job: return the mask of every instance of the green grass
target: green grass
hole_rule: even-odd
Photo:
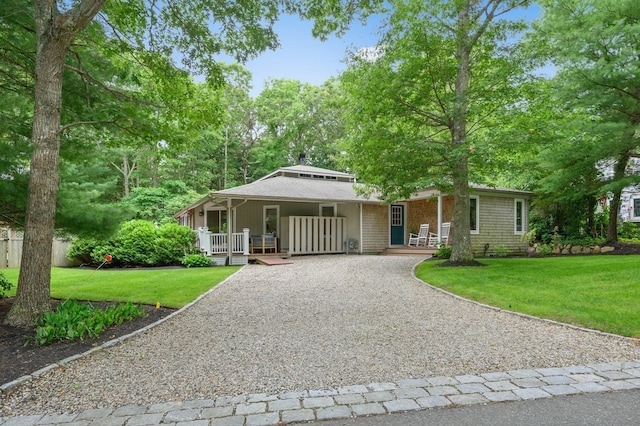
[[[51,294],[53,298],[98,301],[130,302],[155,305],[158,301],[163,307],[179,308],[187,304],[225,279],[240,268],[230,265],[229,267],[191,268],[161,269],[106,269],[96,270],[86,269],[52,268],[51,275]],[[15,295],[19,269],[2,269],[3,274],[14,286],[7,296]]]
[[[424,262],[416,270],[416,275],[425,282],[469,299],[505,309],[630,337],[640,337],[640,256],[630,255],[626,256],[574,256],[541,258],[481,259],[485,267],[438,267],[439,261]]]

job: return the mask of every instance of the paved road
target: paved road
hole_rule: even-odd
[[[592,394],[586,394],[535,400],[463,407],[458,408],[411,412],[399,414],[321,422],[318,426],[426,426],[432,425],[443,426],[477,426],[488,425],[497,426],[508,425],[529,426],[592,425],[623,426],[640,424],[640,389],[626,391]]]

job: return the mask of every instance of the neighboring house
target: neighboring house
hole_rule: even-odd
[[[198,231],[201,249],[211,255],[222,255],[230,258],[232,263],[243,263],[251,250],[246,246],[250,240],[259,247],[259,236],[270,234],[277,236],[277,252],[290,254],[357,253],[378,254],[388,248],[406,245],[410,232],[416,232],[421,223],[429,223],[431,232],[436,233],[442,223],[451,222],[453,217],[453,197],[434,190],[424,190],[407,200],[390,204],[383,202],[374,195],[367,197],[357,191],[358,184],[351,174],[302,165],[282,168],[252,183],[215,192],[179,212],[176,217],[181,224]],[[525,253],[528,245],[520,239],[527,230],[530,192],[507,189],[471,186],[471,241],[475,257],[494,254],[496,245],[504,245],[512,253]],[[225,242],[230,240],[234,242],[230,248]]]

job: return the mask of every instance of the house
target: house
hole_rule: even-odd
[[[335,253],[355,253],[378,254],[391,247],[406,246],[410,232],[416,232],[421,223],[429,223],[432,231],[437,233],[443,223],[453,221],[453,197],[435,190],[424,190],[404,201],[388,204],[373,195],[367,197],[358,191],[360,185],[351,174],[302,165],[297,165],[280,169],[252,183],[215,192],[179,212],[176,217],[180,223],[198,232],[201,249],[210,255],[228,258],[232,264],[243,264],[252,250],[265,251],[260,245],[262,235],[275,235],[275,251],[289,255]],[[495,253],[495,247],[504,245],[509,252],[525,254],[527,246],[520,238],[527,230],[530,192],[472,185],[471,206],[471,239],[474,255],[480,257]],[[233,241],[231,248],[226,241]]]

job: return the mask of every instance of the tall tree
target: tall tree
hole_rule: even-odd
[[[496,124],[497,112],[518,100],[513,96],[524,68],[507,37],[516,35],[525,28],[524,24],[510,19],[508,13],[529,3],[523,0],[469,0],[439,1],[398,0],[389,2],[393,10],[378,49],[356,55],[353,66],[343,76],[344,88],[351,98],[352,110],[349,117],[351,125],[350,164],[364,181],[369,182],[389,200],[408,197],[419,189],[432,186],[454,194],[454,209],[451,262],[466,263],[473,261],[470,239],[469,177],[480,178],[480,167],[497,147],[495,129],[490,132],[482,129]]]
[[[579,111],[583,119],[573,128],[574,132],[570,139],[574,143],[563,143],[566,148],[562,156],[569,157],[579,155],[582,168],[572,167],[574,181],[590,181],[594,183],[590,187],[594,196],[611,195],[607,240],[617,241],[617,225],[621,193],[626,186],[639,183],[640,177],[634,171],[634,165],[640,155],[640,66],[637,59],[640,55],[640,10],[635,0],[546,0],[541,2],[544,8],[544,15],[537,25],[532,41],[541,57],[551,61],[557,68],[557,76],[552,80],[556,103],[569,113]],[[576,189],[558,184],[555,189],[560,193]],[[554,174],[568,172],[556,170]],[[597,176],[595,182],[592,177],[595,172]]]
[[[111,92],[111,85],[94,78],[84,70],[72,48],[75,42],[82,41],[94,48],[108,50],[121,61],[131,61],[144,64],[156,79],[154,88],[168,105],[176,101],[175,85],[184,76],[172,65],[173,52],[182,52],[182,64],[195,72],[206,75],[210,81],[220,81],[220,74],[213,55],[222,52],[228,52],[243,60],[278,44],[272,26],[281,10],[296,11],[306,18],[320,17],[316,30],[319,35],[341,30],[360,9],[350,2],[310,0],[304,2],[255,0],[241,8],[234,2],[216,2],[208,0],[178,0],[167,2],[84,0],[33,0],[33,10],[36,46],[34,72],[34,113],[31,139],[33,152],[29,167],[29,181],[22,268],[20,272],[16,300],[5,322],[15,325],[29,325],[42,312],[49,310],[51,250],[59,182],[59,166],[61,133],[76,123],[68,122],[61,126],[63,76],[66,67],[81,76],[88,88],[96,83]],[[23,1],[16,0],[9,3],[20,13],[29,12]],[[365,10],[378,1],[362,0]],[[219,24],[224,20],[231,20],[233,25]],[[95,41],[109,39],[107,45]],[[98,23],[92,20],[100,13]]]

